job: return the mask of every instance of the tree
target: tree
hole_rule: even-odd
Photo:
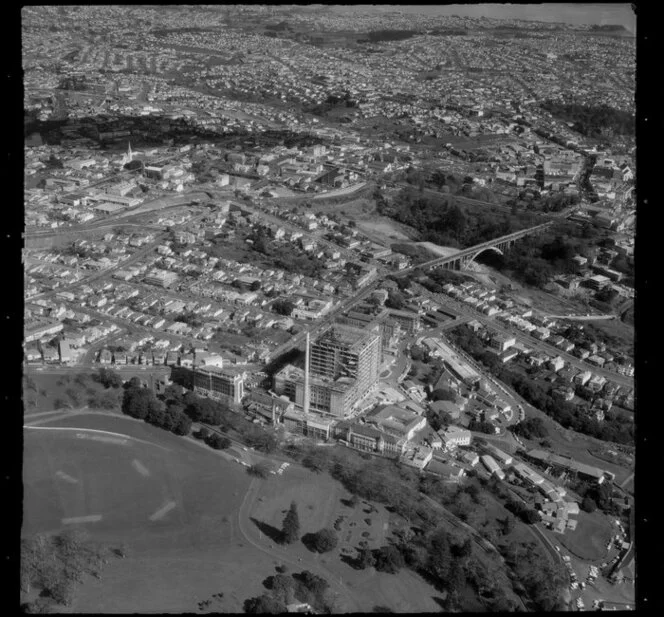
[[[285,515],[282,526],[282,536],[284,544],[291,544],[297,541],[300,536],[300,523],[296,503],[293,501],[290,506],[289,510]]]
[[[144,421],[159,427],[164,427],[165,421],[165,414],[166,406],[163,402],[155,398],[148,390],[144,390],[149,393],[148,406],[148,410]]]
[[[287,300],[280,299],[273,302],[272,306],[272,310],[278,314],[285,316],[290,316],[295,307],[295,306],[291,301]]]
[[[323,553],[334,550],[338,544],[338,537],[334,529],[324,528],[313,534],[310,534],[311,545],[316,552]]]
[[[431,400],[436,401],[441,400],[453,402],[456,401],[456,396],[453,391],[446,388],[438,388],[431,393]]]
[[[397,310],[401,310],[406,305],[406,301],[403,295],[399,292],[395,290],[390,290],[387,298],[385,302],[385,306]]]
[[[125,414],[138,419],[144,419],[147,417],[149,409],[149,402],[152,394],[146,389],[142,388],[130,388],[124,391],[122,406],[122,410]]]
[[[387,545],[389,546],[384,546],[374,551],[375,565],[376,570],[392,574],[396,574],[405,564],[404,558],[399,550],[395,546]]]
[[[129,381],[124,384],[124,388],[128,390],[129,389],[135,389],[142,388],[142,383],[139,377],[135,376],[134,375]]]
[[[250,291],[257,291],[261,289],[261,283],[259,280],[255,280],[251,283],[250,287]]]
[[[123,385],[123,381],[120,375],[116,372],[110,369],[100,368],[98,374],[99,382],[106,388],[119,388]]]
[[[263,583],[266,588],[271,590],[274,597],[287,606],[295,600],[297,581],[291,577],[282,573],[278,573],[277,575],[268,577]]]
[[[182,387],[174,383],[167,386],[164,391],[164,396],[165,400],[170,401],[181,402],[183,397],[182,396]]]
[[[219,450],[227,449],[233,443],[227,437],[223,437],[216,433],[212,433],[206,440],[207,444],[214,449]]]
[[[181,413],[176,425],[173,427],[172,432],[176,434],[181,436],[188,435],[191,429],[192,421],[183,413]]]
[[[294,574],[293,577],[298,580],[311,592],[317,597],[320,597],[329,587],[329,583],[323,578],[309,571],[305,570],[298,574]]]
[[[367,546],[362,546],[358,551],[358,556],[356,561],[358,569],[365,569],[376,566],[376,560],[374,556],[373,551]]]
[[[591,513],[597,509],[597,505],[594,499],[587,496],[583,498],[580,507],[584,512]]]
[[[263,594],[255,598],[247,599],[244,603],[244,609],[245,613],[254,614],[278,614],[286,612],[286,607],[283,602],[282,602],[268,594]]]
[[[109,390],[96,393],[88,399],[88,404],[90,407],[104,409],[112,409],[118,406],[119,402],[119,395],[118,390]]]
[[[264,462],[259,463],[255,464],[248,468],[247,471],[249,474],[259,478],[264,479],[268,477],[270,470],[268,464]]]

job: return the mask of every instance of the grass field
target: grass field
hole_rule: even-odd
[[[599,511],[591,513],[581,512],[577,518],[579,523],[574,531],[568,530],[562,535],[558,535],[559,542],[572,553],[583,560],[596,561],[604,559],[608,552],[606,545],[611,538],[612,528],[608,517]]]
[[[355,570],[347,563],[341,560],[344,551],[348,554],[353,554],[361,539],[366,539],[373,548],[386,543],[386,537],[389,533],[392,517],[380,504],[371,504],[377,511],[370,514],[365,511],[369,504],[362,500],[355,509],[341,502],[351,497],[339,483],[326,474],[316,474],[293,465],[284,474],[262,484],[248,516],[262,524],[262,543],[269,544],[274,541],[265,535],[280,529],[287,509],[292,501],[297,502],[302,534],[316,531],[324,527],[333,527],[338,516],[342,515],[346,517],[337,533],[340,539],[338,547],[332,552],[319,556],[314,556],[299,542],[282,549],[287,557],[303,560],[303,564],[314,559],[314,563],[324,568],[328,580],[341,581],[361,612],[371,612],[374,606],[386,606],[397,612],[439,612],[440,606],[434,599],[441,595],[417,574],[405,569],[394,575],[367,570]],[[371,518],[371,525],[365,522],[365,518]],[[369,537],[361,536],[368,530]]]
[[[87,389],[93,392],[101,392],[105,389],[102,385],[91,380],[87,380],[84,386],[76,385],[71,378],[67,381],[68,376],[60,374],[42,374],[31,372],[29,377],[34,383],[34,388],[25,386],[26,380],[24,379],[23,401],[26,415],[37,412],[52,410],[59,399],[76,407],[86,404],[88,396]],[[68,389],[76,390],[80,398],[80,405],[75,403],[67,393]]]
[[[212,451],[154,427],[121,417],[83,415],[46,423],[46,427],[76,427],[72,430],[24,429],[24,512],[23,533],[52,532],[70,526],[63,519],[99,517],[96,521],[81,523],[95,540],[126,544],[128,557],[108,565],[102,580],[90,579],[79,588],[72,610],[76,612],[194,612],[198,601],[205,600],[215,593],[224,592],[223,601],[211,604],[210,610],[240,612],[243,602],[263,579],[274,572],[274,560],[244,542],[238,531],[236,517],[251,480],[243,468],[227,463]],[[94,431],[106,431],[122,435],[118,437]]]

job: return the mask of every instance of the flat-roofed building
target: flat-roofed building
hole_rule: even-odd
[[[366,422],[375,426],[384,432],[395,436],[406,441],[410,441],[417,431],[422,430],[426,425],[426,418],[404,408],[393,405],[390,405],[379,410],[375,410],[369,413],[366,417]]]
[[[483,455],[479,458],[483,464],[490,473],[494,475],[500,479],[504,479],[505,475],[498,464],[492,456],[488,455]]]
[[[398,457],[402,455],[405,449],[406,441],[395,436],[385,433],[372,425],[366,424],[353,423],[348,425],[343,438],[349,446],[362,451],[379,453],[387,456]]]
[[[389,316],[400,325],[400,326],[408,335],[413,334],[420,330],[421,327],[419,314],[411,311],[405,311],[393,309],[389,309]]]
[[[438,433],[440,435],[443,445],[446,450],[453,450],[460,446],[466,446],[470,445],[471,439],[471,434],[468,430],[452,425],[443,430],[439,430]]]
[[[165,288],[170,286],[179,278],[176,273],[165,270],[157,269],[153,269],[147,273],[143,279],[145,283],[159,286]]]
[[[65,339],[59,340],[59,351],[60,359],[61,363],[66,364],[70,363],[73,359],[70,347],[69,341]]]
[[[244,395],[244,373],[241,371],[213,366],[195,367],[194,374],[194,393],[214,399],[236,403],[240,403]]]
[[[453,375],[462,381],[467,385],[473,386],[480,382],[480,375],[473,367],[448,345],[443,342],[439,339],[427,338],[422,341],[431,354],[442,359],[445,365]]]
[[[378,332],[364,330],[340,324],[331,324],[311,345],[310,357],[311,374],[336,380],[341,377],[348,377],[357,380],[357,388],[364,394],[377,383],[381,357],[381,340]]]
[[[513,461],[513,457],[509,454],[492,445],[488,445],[489,448],[493,454],[492,454],[495,458],[499,460],[502,465],[507,466],[511,465]]]
[[[490,344],[492,348],[496,349],[500,352],[503,352],[515,345],[516,341],[515,337],[498,332],[493,334],[490,339]]]

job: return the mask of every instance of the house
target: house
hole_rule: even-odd
[[[554,357],[556,358],[551,358],[548,363],[551,369],[556,372],[560,371],[565,366],[565,362],[563,358],[559,356]]]
[[[592,375],[590,371],[583,371],[576,374],[573,378],[574,384],[584,386],[591,379]]]

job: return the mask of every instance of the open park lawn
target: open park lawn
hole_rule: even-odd
[[[267,546],[275,542],[269,536],[282,528],[283,519],[292,501],[297,503],[301,535],[319,530],[324,527],[333,528],[338,517],[345,517],[338,525],[339,545],[332,551],[322,555],[314,555],[300,542],[280,548],[287,559],[301,560],[303,570],[310,563],[321,568],[323,576],[331,582],[341,582],[349,600],[358,612],[371,612],[375,606],[385,606],[396,612],[439,612],[440,606],[434,599],[442,595],[418,575],[405,568],[395,575],[368,570],[354,570],[343,557],[353,557],[361,539],[366,539],[372,549],[387,544],[393,515],[388,513],[382,505],[361,500],[356,507],[349,506],[350,495],[341,484],[326,474],[316,474],[292,464],[284,474],[262,482],[250,509],[249,516],[254,530],[262,529],[259,542]],[[256,588],[256,595],[262,590]]]
[[[89,578],[78,587],[71,611],[80,612],[197,612],[197,602],[209,599],[214,593],[225,593],[220,601],[211,603],[209,610],[240,613],[244,601],[266,576],[275,573],[272,558],[247,544],[238,529],[237,514],[251,480],[243,467],[227,462],[213,451],[149,425],[119,416],[82,415],[43,424],[44,428],[25,428],[24,433],[24,535],[55,532],[74,526],[83,527],[93,540],[126,546],[126,558],[110,561],[100,580]]]
[[[585,560],[592,561],[602,560],[608,553],[606,546],[611,538],[613,530],[609,518],[598,510],[592,513],[579,512],[577,528],[573,531],[567,529],[563,535],[556,534],[558,541],[573,554]]]
[[[26,375],[23,381],[23,394],[24,412],[27,416],[32,413],[47,411],[68,406],[75,408],[86,405],[88,397],[93,393],[99,393],[104,391],[104,387],[91,379],[87,379],[84,384],[77,384],[72,377],[61,374],[54,374],[31,372]]]

